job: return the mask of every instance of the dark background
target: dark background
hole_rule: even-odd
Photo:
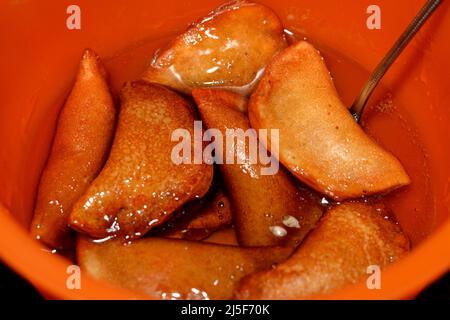
[[[10,299],[14,300],[19,299],[23,302],[28,301],[37,301],[43,299],[37,291],[33,287],[23,280],[6,266],[0,262],[0,297],[3,299]],[[450,301],[450,273],[432,285],[417,297],[420,300],[443,300]]]

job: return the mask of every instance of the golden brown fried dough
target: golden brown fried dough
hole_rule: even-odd
[[[318,191],[336,200],[355,198],[392,190],[409,184],[410,180],[399,161],[390,153],[384,150],[365,134],[342,103],[339,98],[325,64],[318,51],[307,42],[301,41],[287,49],[275,57],[268,67],[249,103],[249,118],[253,127],[259,129],[280,129],[279,160],[299,179]],[[272,147],[268,140],[268,149]]]
[[[161,224],[169,219],[173,212],[190,200],[202,197],[208,190],[212,179],[213,169],[211,165],[203,164],[184,164],[176,165],[171,158],[172,149],[176,143],[171,141],[172,132],[181,127],[193,134],[194,115],[192,110],[185,100],[173,92],[161,86],[138,81],[126,84],[121,95],[121,107],[117,128],[110,155],[104,168],[75,206],[70,216],[70,225],[77,230],[87,233],[93,237],[104,237],[117,234],[127,238],[140,237],[152,228]]]
[[[161,231],[156,234],[160,237],[193,240],[201,240],[206,238],[217,230],[230,226],[232,222],[231,205],[227,196],[220,189],[201,199],[200,199],[187,204],[180,212],[175,214],[174,221],[170,221],[167,225],[163,226]]]
[[[233,146],[235,154],[239,154],[243,159],[242,163],[229,164],[225,163],[219,165],[229,195],[232,202],[232,209],[233,219],[240,244],[246,246],[266,246],[289,243],[298,244],[313,227],[322,214],[322,208],[310,193],[302,189],[297,188],[288,173],[281,167],[275,175],[261,175],[261,169],[265,166],[258,162],[250,161],[248,140],[243,153],[238,152],[237,143]],[[193,89],[193,96],[198,105],[201,116],[207,128],[217,128],[225,138],[227,129],[240,129],[244,131],[250,128],[248,120],[244,113],[238,111],[236,106],[242,105],[244,98],[234,93],[213,89]],[[216,149],[216,155],[225,154],[224,150]]]
[[[67,220],[72,207],[100,171],[106,159],[112,138],[115,119],[115,110],[114,103],[109,90],[106,78],[106,72],[98,56],[91,50],[86,50],[81,61],[75,83],[58,119],[56,133],[49,158],[42,174],[40,181],[34,215],[30,231],[33,236],[52,248],[64,249],[73,246],[73,235],[70,231]]]
[[[102,280],[114,285],[143,293],[154,299],[230,299],[235,285],[242,277],[255,271],[269,269],[275,264],[286,259],[291,249],[278,247],[270,248],[238,248],[240,247],[172,239],[146,238],[137,240],[128,245],[124,245],[121,241],[114,240],[101,243],[95,243],[85,238],[81,238],[78,243],[77,250],[78,262],[83,271],[96,279]]]
[[[190,28],[171,43],[168,48],[158,53],[148,70],[144,74],[143,79],[148,81],[162,84],[187,94],[191,94],[191,89],[197,87],[224,87],[233,88],[244,94],[249,94],[254,87],[263,69],[272,57],[287,46],[283,31],[283,27],[278,17],[267,7],[245,1],[234,1],[217,9]]]
[[[247,277],[242,280],[235,296],[240,299],[295,299],[306,298],[319,294],[326,294],[344,286],[360,281],[368,276],[367,271],[369,266],[375,265],[384,267],[397,260],[407,253],[409,249],[409,242],[398,226],[384,217],[381,212],[368,204],[358,203],[347,203],[339,205],[335,205],[326,213],[316,229],[307,237],[299,249],[285,262],[277,266],[274,270],[254,274]]]
[[[228,228],[220,230],[215,232],[207,238],[203,240],[205,242],[219,244],[223,244],[237,246],[239,245],[237,239],[235,230],[232,226],[231,228]]]
[[[223,192],[219,192],[214,198],[208,206],[194,219],[189,223],[189,227],[193,229],[210,229],[221,228],[219,227],[230,225],[232,221],[230,203],[228,197],[223,194]]]

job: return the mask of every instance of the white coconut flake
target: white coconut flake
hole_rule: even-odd
[[[298,220],[293,216],[289,215],[285,215],[287,216],[284,216],[282,221],[284,225],[290,228],[295,228],[299,229],[300,228],[300,224]]]
[[[280,226],[272,226],[268,228],[270,229],[270,231],[275,235],[273,236],[280,237],[285,237],[287,234],[287,230]]]

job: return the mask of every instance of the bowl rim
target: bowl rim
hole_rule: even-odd
[[[13,217],[10,211],[0,203],[0,234],[15,235],[7,237],[0,237],[0,259],[22,277],[36,287],[44,297],[52,299],[74,299],[78,300],[119,299],[150,299],[138,293],[115,287],[88,277],[82,277],[82,285],[81,290],[70,290],[64,285],[68,275],[66,271],[71,262],[55,254],[51,254],[37,241],[31,238],[27,232]],[[351,299],[355,300],[377,299],[412,299],[423,289],[450,269],[450,246],[446,246],[450,241],[450,217],[440,227],[406,256],[382,272],[381,290],[369,290],[366,286],[364,281],[343,288],[331,294],[312,297],[316,299],[338,300]]]

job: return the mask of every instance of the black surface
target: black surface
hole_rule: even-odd
[[[37,301],[43,299],[39,293],[27,282],[22,279],[6,266],[0,262],[0,297],[3,299],[8,299],[15,300],[19,299],[22,301]]]
[[[440,280],[435,283],[428,288],[419,295],[418,299],[423,300],[443,300],[450,301],[450,273],[447,274],[447,275]]]
[[[0,263],[0,295],[2,299],[10,299],[14,300],[19,299],[22,301],[38,301],[43,299],[37,291],[32,286],[22,279],[2,263]],[[432,300],[441,300],[450,301],[450,272],[446,276],[432,285],[420,294],[417,299],[429,301]]]

